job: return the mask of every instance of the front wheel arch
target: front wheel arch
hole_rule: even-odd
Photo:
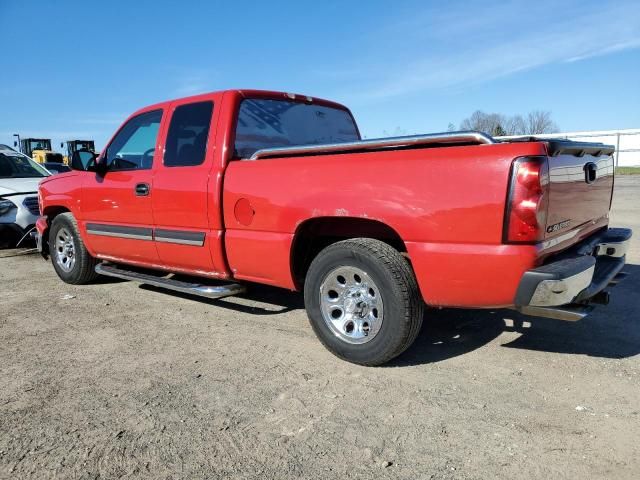
[[[59,206],[49,206],[51,207],[46,207],[42,213],[42,216],[46,218],[47,225],[42,235],[42,242],[43,254],[47,255],[50,254],[49,249],[49,235],[51,228],[52,223],[58,215],[65,213],[71,213],[69,209],[65,207]]]

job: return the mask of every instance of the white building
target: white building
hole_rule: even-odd
[[[615,155],[615,166],[640,166],[640,129],[624,129],[622,130],[592,131],[559,133],[553,134],[542,134],[537,136],[545,138],[559,138],[585,142],[593,142],[602,143],[615,146],[616,150]],[[511,137],[501,137],[505,139]]]

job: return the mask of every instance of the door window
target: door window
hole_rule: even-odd
[[[193,166],[202,164],[204,160],[213,108],[213,102],[207,101],[178,106],[173,113],[167,136],[164,165],[169,167],[180,166]]]
[[[155,148],[162,115],[162,109],[141,114],[131,119],[122,127],[106,150],[105,157],[109,170],[130,170],[151,169]]]

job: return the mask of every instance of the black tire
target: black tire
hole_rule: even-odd
[[[311,264],[306,277],[304,288],[305,307],[313,330],[327,349],[340,358],[353,363],[369,366],[374,366],[383,364],[404,352],[415,340],[421,328],[424,312],[424,304],[412,269],[407,260],[394,248],[380,241],[366,238],[356,238],[335,243],[321,251]],[[378,288],[384,307],[384,314],[379,329],[373,338],[364,343],[356,344],[349,343],[332,330],[322,313],[321,288],[327,278],[342,267],[354,268],[367,274]]]
[[[54,268],[59,277],[65,282],[71,284],[83,284],[88,283],[96,279],[98,275],[95,271],[95,267],[98,261],[89,254],[82,240],[78,230],[77,222],[71,213],[62,213],[55,217],[50,228],[49,235],[49,251]],[[75,258],[73,265],[67,264],[67,269],[59,259],[56,241],[62,234],[69,235],[73,243],[73,255]]]

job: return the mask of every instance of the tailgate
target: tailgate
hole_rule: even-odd
[[[571,236],[582,237],[589,231],[607,225],[613,187],[614,175],[613,147],[597,144],[584,144],[573,142],[553,142],[548,145],[549,178],[550,182],[545,240],[562,236]]]

